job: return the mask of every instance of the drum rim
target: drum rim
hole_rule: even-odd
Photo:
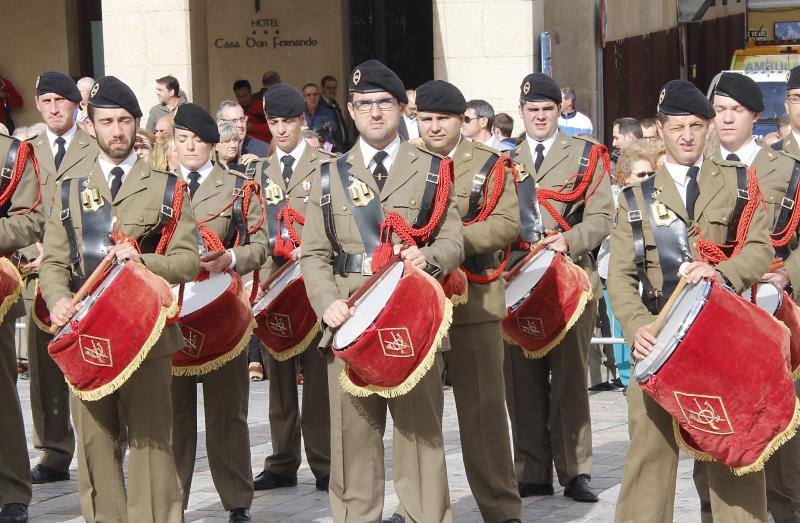
[[[277,299],[288,286],[294,281],[302,276],[302,272],[299,260],[293,260],[289,263],[297,267],[296,273],[294,267],[287,267],[283,274],[273,281],[265,290],[265,295],[253,305],[252,309],[255,316],[264,310]],[[274,289],[282,281],[286,280],[285,284],[281,290],[271,298],[268,302],[264,303],[264,302],[270,295],[270,291]],[[287,280],[288,275],[292,274],[293,276]]]
[[[551,261],[538,281],[518,300],[514,304],[510,306],[506,304],[506,307],[512,312],[516,311],[522,304],[524,304],[542,280],[547,272],[550,268],[558,253],[548,249],[542,249],[540,252],[531,257],[525,265],[520,271],[520,274],[524,273],[525,267],[534,263],[536,261],[546,254],[551,255]],[[505,292],[504,297],[505,299]]]
[[[766,309],[762,309],[774,316],[780,310],[784,303],[785,297],[784,290],[780,288],[776,285],[770,282],[760,281],[758,284],[758,290],[766,286],[770,286],[776,290],[778,298],[778,303],[774,311],[766,311]],[[749,292],[752,297],[752,287],[749,287],[742,292],[742,298],[752,303],[751,298],[746,298],[744,295]],[[758,294],[756,294],[756,304],[758,307]]]
[[[81,300],[82,307],[53,337],[52,341],[56,341],[63,336],[72,332],[72,325],[81,321],[86,318],[91,309],[99,300],[105,292],[126,266],[126,261],[114,263],[107,276],[100,282],[95,290]]]

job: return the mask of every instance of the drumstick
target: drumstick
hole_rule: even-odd
[[[768,271],[766,272],[773,272],[778,269],[782,269],[784,266],[784,262],[781,258],[777,258],[775,259],[774,259],[770,266]]]
[[[89,277],[74,295],[71,300],[71,304],[74,306],[78,304],[90,291],[104,274],[110,266],[114,258],[114,256],[109,252],[98,265]],[[61,328],[52,324],[49,330],[51,334],[54,334]]]
[[[655,337],[657,337],[665,325],[672,308],[679,295],[687,284],[687,281],[683,275],[681,275],[680,279],[671,295],[662,309],[659,313],[655,321],[650,329],[651,334]]]

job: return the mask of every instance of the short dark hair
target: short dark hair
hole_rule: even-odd
[[[282,83],[281,77],[275,70],[269,70],[263,73],[262,80],[262,87],[271,87],[278,84]]]
[[[481,118],[485,117],[488,119],[487,124],[487,128],[490,132],[495,118],[493,107],[489,103],[484,100],[478,99],[474,99],[467,102],[466,107],[468,109],[473,109],[477,118]]]
[[[241,79],[236,81],[235,81],[233,85],[233,90],[235,91],[246,88],[247,89],[251,91],[253,90],[249,81],[245,79]]]
[[[156,83],[163,85],[169,90],[173,90],[174,96],[178,97],[180,92],[180,88],[178,80],[174,76],[168,75],[163,77],[156,79]]]
[[[320,85],[323,86],[327,83],[325,82],[333,81],[337,81],[336,78],[331,75],[324,75],[320,81]]]
[[[643,135],[642,127],[636,119],[631,117],[617,118],[613,123],[612,128],[613,131],[613,126],[618,126],[620,134],[624,135],[631,134],[637,139],[641,139]]]
[[[656,120],[653,118],[644,118],[639,120],[639,124],[642,129],[648,128],[646,129],[652,128],[656,126]]]
[[[301,91],[304,94],[305,89],[309,87],[314,87],[318,89],[319,89],[319,85],[315,84],[317,83],[310,82],[303,85]]]
[[[510,137],[513,131],[513,127],[514,121],[512,117],[506,113],[500,113],[495,116],[493,126],[498,129],[503,137]]]

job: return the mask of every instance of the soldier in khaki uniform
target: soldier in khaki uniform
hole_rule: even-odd
[[[497,205],[486,220],[464,226],[465,269],[482,278],[495,274],[499,278],[487,283],[469,281],[467,303],[455,307],[453,323],[449,333],[451,349],[443,353],[452,382],[458,416],[462,450],[468,481],[484,520],[488,522],[520,521],[521,502],[516,485],[510,445],[503,379],[503,359],[504,355],[501,320],[506,314],[503,285],[498,270],[499,264],[498,253],[516,239],[519,228],[519,212],[512,171],[504,166],[505,179]],[[497,178],[487,176],[501,156],[495,150],[463,137],[460,131],[467,102],[458,88],[446,82],[435,80],[421,85],[416,92],[420,136],[431,152],[453,158],[458,209],[463,221],[470,222],[486,203],[484,190],[493,192]]]
[[[316,488],[327,491],[330,471],[330,413],[326,361],[315,348],[319,340],[315,338],[303,352],[287,359],[279,360],[271,353],[265,355],[264,360],[269,378],[269,422],[271,434],[272,454],[265,459],[264,469],[255,479],[255,490],[261,490],[297,485],[297,471],[301,463],[301,435],[309,465],[316,478]],[[300,134],[304,119],[305,104],[302,94],[292,86],[282,84],[269,89],[264,96],[265,112],[275,148],[274,155],[256,165],[255,173],[261,173],[268,207],[275,211],[267,213],[270,242],[269,258],[264,268],[266,276],[273,274],[286,260],[274,251],[275,238],[282,234],[273,216],[277,216],[277,206],[284,205],[305,215],[313,177],[319,173],[320,162],[330,160],[335,156],[307,144]],[[300,364],[304,370],[302,415],[298,402],[297,369]],[[292,253],[292,259],[299,259],[301,248],[297,246]],[[292,228],[301,235],[302,225],[295,223]]]
[[[380,200],[386,212],[395,211],[410,225],[416,220],[434,155],[411,144],[399,142],[398,128],[406,98],[404,86],[395,73],[379,62],[371,60],[356,67],[351,78],[349,111],[361,136],[352,149],[339,161],[330,165],[330,199],[321,202],[320,176],[314,176],[302,240],[302,271],[309,284],[307,291],[312,307],[328,328],[337,328],[352,314],[345,301],[369,279],[363,269],[372,253],[366,251],[345,192],[351,187]],[[363,398],[346,394],[338,382],[344,364],[328,354],[328,374],[331,409],[331,461],[330,496],[334,522],[379,521],[383,510],[385,472],[383,438],[387,408],[394,420],[393,449],[394,483],[400,503],[389,521],[439,522],[452,520],[443,447],[442,428],[443,394],[441,380],[442,358],[437,354],[433,367],[410,392],[390,400],[376,395]],[[454,196],[451,192],[449,207],[432,244],[419,248],[412,246],[402,251],[402,258],[436,276],[451,273],[463,259],[462,227]],[[343,254],[335,257],[333,247],[324,229],[323,212],[330,212]],[[346,163],[350,187],[344,188],[337,169]],[[331,336],[323,334],[323,344]],[[392,242],[400,243],[395,235]]]
[[[644,358],[652,349],[655,339],[649,330],[658,309],[667,299],[678,277],[671,271],[661,271],[658,249],[671,247],[657,244],[644,197],[652,197],[665,206],[672,222],[679,220],[684,223],[692,258],[697,258],[697,228],[704,239],[725,244],[731,213],[737,198],[736,164],[702,156],[709,122],[714,116],[714,110],[708,100],[690,82],[675,80],[667,84],[660,97],[658,130],[666,145],[666,161],[652,180],[654,196],[642,194],[646,189],[639,185],[629,186],[619,199],[620,206],[612,229],[611,242],[612,261],[608,281],[608,288],[614,313],[620,319],[626,340],[633,348],[633,357],[637,360]],[[672,521],[678,454],[671,416],[646,394],[633,380],[628,390],[630,443],[616,514],[616,521]],[[763,471],[737,477],[726,467],[718,463],[708,463],[711,505],[714,521],[766,521],[766,495]],[[759,205],[739,255],[714,267],[705,262],[694,261],[687,268],[687,280],[694,284],[704,278],[716,278],[740,291],[757,281],[767,270],[773,255],[766,226],[767,215]],[[630,214],[629,198],[634,198],[641,215],[645,257],[643,269],[658,296],[655,304],[640,294],[640,279],[634,259],[634,236],[631,218],[638,222],[636,213]]]
[[[586,198],[567,208],[563,202],[552,202],[558,212],[573,224],[570,230],[551,235],[542,240],[549,249],[569,254],[572,260],[586,271],[594,288],[595,298],[589,301],[580,317],[561,342],[541,359],[527,359],[519,347],[507,345],[505,365],[506,393],[512,428],[518,486],[521,497],[553,494],[552,471],[554,465],[565,495],[582,502],[597,502],[597,495],[590,485],[592,458],[592,447],[587,375],[589,346],[596,319],[597,299],[601,291],[596,265],[592,252],[607,237],[614,208],[609,181],[603,174],[602,162],[598,161]],[[520,97],[520,114],[526,129],[526,139],[510,153],[519,165],[520,180],[532,175],[537,188],[558,190],[586,167],[592,143],[583,139],[568,136],[558,130],[557,124],[561,99],[561,89],[549,76],[534,72],[522,81]],[[559,230],[558,223],[543,209],[541,213],[543,230]],[[531,201],[520,201],[520,211],[531,206]]]
[[[197,381],[202,382],[205,413],[206,444],[212,477],[225,509],[231,512],[229,521],[239,523],[250,522],[249,510],[252,500],[253,488],[250,458],[249,432],[247,422],[249,385],[246,350],[218,368],[198,376],[173,376],[172,384],[173,420],[172,447],[183,491],[183,508],[187,507],[196,457],[197,437]],[[174,120],[174,134],[181,176],[188,181],[194,217],[219,238],[224,239],[236,220],[231,209],[226,209],[231,203],[237,187],[241,187],[248,177],[234,170],[227,170],[211,162],[211,154],[220,138],[216,122],[204,109],[192,102],[178,106]],[[263,264],[266,257],[266,230],[263,224],[254,231],[262,217],[261,202],[254,196],[250,200],[247,218],[248,239],[239,246],[227,245],[224,252],[208,252],[201,256],[201,267],[213,273],[231,269],[244,276]]]
[[[82,512],[86,521],[181,522],[181,491],[171,447],[172,406],[170,393],[171,373],[171,355],[184,344],[178,324],[167,325],[143,363],[116,392],[96,401],[71,400],[73,419],[78,437],[79,492]],[[90,273],[83,241],[84,231],[80,226],[83,209],[79,192],[94,189],[102,196],[103,205],[110,205],[112,214],[122,231],[141,245],[151,243],[143,240],[159,236],[163,203],[171,174],[153,169],[137,157],[133,147],[141,113],[137,100],[129,87],[114,77],[107,76],[98,80],[93,87],[88,110],[101,152],[91,172],[74,173],[58,185],[70,180],[68,197],[69,213],[62,212],[61,198],[57,198],[45,230],[43,262],[40,271],[40,283],[54,325],[62,326],[78,311],[70,300],[81,279]],[[150,270],[174,285],[192,281],[198,273],[200,264],[195,237],[196,226],[190,203],[186,197],[180,211],[180,218],[164,255],[146,250],[141,255],[129,241],[111,247],[118,260],[139,260]],[[126,423],[130,450],[127,493],[122,471],[122,456],[119,451],[120,409]],[[67,216],[73,221],[80,261],[77,267],[72,265],[65,220]]]
[[[28,519],[27,507],[31,499],[31,481],[24,425],[16,384],[17,376],[15,344],[15,322],[25,313],[22,299],[17,299],[4,314],[0,323],[0,501],[0,523],[25,523]],[[15,166],[24,166],[18,186],[10,198],[10,207],[0,215],[0,252],[11,253],[38,240],[44,218],[42,207],[36,203],[39,196],[37,175],[31,163],[23,164],[23,153],[20,148],[31,152],[31,148],[10,137],[0,134],[0,170],[10,169],[13,173]],[[1,186],[5,189],[7,181],[5,177]]]
[[[36,484],[69,479],[69,469],[75,449],[75,439],[69,415],[69,392],[62,373],[46,350],[52,336],[37,326],[33,312],[33,304],[42,254],[41,245],[42,230],[36,243],[22,251],[28,262],[25,266],[25,297],[30,306],[27,321],[27,336],[30,370],[30,394],[34,433],[34,447],[42,452],[39,461],[32,471],[32,482]],[[47,130],[32,141],[39,161],[42,192],[41,202],[45,215],[49,215],[58,179],[73,173],[83,175],[91,170],[99,152],[95,139],[79,129],[72,119],[72,115],[82,98],[75,82],[68,75],[58,72],[44,72],[37,78],[36,103]]]

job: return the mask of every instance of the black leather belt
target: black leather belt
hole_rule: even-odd
[[[523,179],[518,181],[517,186],[519,204],[520,224],[520,231],[519,236],[520,240],[529,243],[536,243],[544,234],[544,229],[537,197],[535,183],[532,172],[529,172],[527,176]],[[519,155],[515,149],[512,153],[512,159]]]
[[[336,161],[337,170],[345,197],[347,205],[356,223],[359,234],[362,238],[362,242],[367,253],[372,253],[380,242],[380,227],[385,217],[381,203],[379,194],[374,194],[373,197],[366,205],[360,206],[355,205],[349,190],[348,178],[349,174],[349,166],[347,162],[346,156],[342,156]]]
[[[157,247],[164,229],[172,217],[174,212],[179,212],[179,210],[173,209],[175,190],[178,180],[177,176],[169,176],[167,180],[162,202],[162,206],[159,215],[159,221],[153,229],[144,237],[139,241],[139,245],[143,253],[154,253]]]
[[[566,205],[562,215],[570,226],[574,226],[582,221],[585,202],[585,193],[580,200],[577,209],[573,213],[573,208],[577,202],[570,202]],[[573,190],[579,186],[586,174],[591,151],[594,146],[591,142],[586,142],[580,159],[576,178],[573,183]],[[595,173],[590,173],[589,176],[591,176]],[[560,225],[557,229],[561,230]],[[587,186],[587,191],[590,189]]]
[[[729,223],[726,238],[726,243],[730,245],[736,242],[739,223],[744,209],[749,199],[746,167],[741,166],[736,168],[737,172],[737,199]]]
[[[18,156],[18,151],[21,143],[18,139],[13,139],[9,148],[2,171],[0,171],[0,194],[4,193],[11,181]],[[0,217],[7,217],[11,204],[11,197],[0,209]]]
[[[780,209],[773,228],[773,233],[778,234],[783,232],[790,222],[795,205],[797,205],[798,188],[800,185],[800,161],[795,160],[793,169],[785,195],[781,203]],[[776,248],[776,256],[784,260],[788,258],[791,252],[788,242],[787,244]]]
[[[478,174],[473,177],[471,190],[470,194],[467,214],[462,217],[462,222],[469,222],[475,219],[480,210],[479,205],[481,197],[483,193],[486,180],[489,173],[496,163],[498,159],[498,155],[492,153],[489,158],[481,168]]]

